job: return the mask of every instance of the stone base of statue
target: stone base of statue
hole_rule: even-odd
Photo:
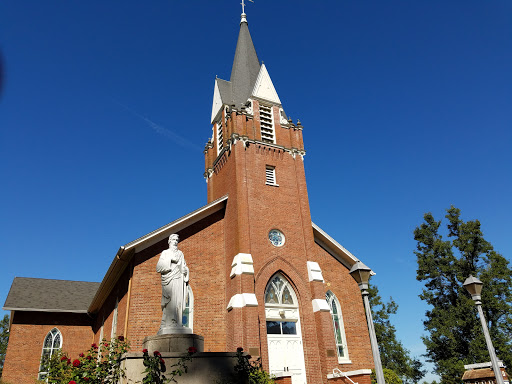
[[[195,347],[198,352],[204,352],[204,337],[190,332],[191,333],[173,334],[164,334],[145,337],[143,344],[143,348],[144,348],[151,352],[155,351],[164,352],[174,352],[187,353],[190,346],[191,347]],[[189,330],[191,328],[185,328]]]
[[[178,334],[192,334],[192,329],[187,327],[181,326],[170,326],[168,327],[160,328],[158,332],[157,331],[157,335]]]

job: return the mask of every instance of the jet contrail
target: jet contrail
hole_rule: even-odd
[[[181,136],[170,130],[154,122],[148,118],[137,112],[125,105],[113,99],[114,102],[122,107],[134,115],[146,122],[148,126],[152,128],[156,132],[170,139],[179,145],[185,148],[192,149],[196,151],[201,150],[201,148]]]

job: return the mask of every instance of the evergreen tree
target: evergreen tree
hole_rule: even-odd
[[[398,306],[391,297],[388,303],[383,302],[376,286],[370,286],[368,290],[370,302],[376,335],[378,341],[382,364],[383,368],[393,371],[399,376],[404,383],[418,383],[425,374],[425,372],[422,368],[422,364],[417,358],[411,358],[410,353],[397,338],[396,333],[396,328],[390,323],[390,314],[396,314]]]
[[[495,251],[490,243],[485,240],[478,220],[464,222],[460,217],[460,210],[452,206],[447,212],[447,240],[440,233],[441,221],[436,221],[431,213],[424,214],[424,222],[414,230],[414,237],[417,242],[416,254],[418,263],[417,279],[426,285],[419,297],[430,305],[430,309],[426,311],[425,330],[429,333],[423,338],[427,351],[427,360],[434,363],[435,371],[441,378],[441,384],[459,384],[466,364],[486,362],[490,361],[477,311],[473,301],[463,286],[465,279],[471,275],[479,278],[484,284],[482,294],[482,307],[498,358],[504,361],[507,366],[512,366],[512,272],[509,266],[509,261]]]
[[[7,348],[8,341],[9,335],[9,316],[5,315],[3,319],[0,322],[0,379],[2,375],[4,361]]]

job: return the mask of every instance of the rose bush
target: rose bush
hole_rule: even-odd
[[[73,360],[71,365],[71,359],[64,353],[60,351],[53,354],[50,360],[42,363],[46,368],[48,374],[46,378],[48,383],[57,384],[113,384],[118,382],[124,376],[124,370],[121,369],[121,357],[128,349],[128,344],[122,337],[108,341],[104,340],[99,345],[92,344],[89,350],[85,353],[81,353],[78,359]]]

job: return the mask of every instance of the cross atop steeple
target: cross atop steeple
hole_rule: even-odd
[[[241,23],[243,22],[247,22],[245,11],[245,0],[241,0],[243,1],[240,3],[242,6]],[[254,3],[254,1],[253,0],[249,0],[249,1]]]

